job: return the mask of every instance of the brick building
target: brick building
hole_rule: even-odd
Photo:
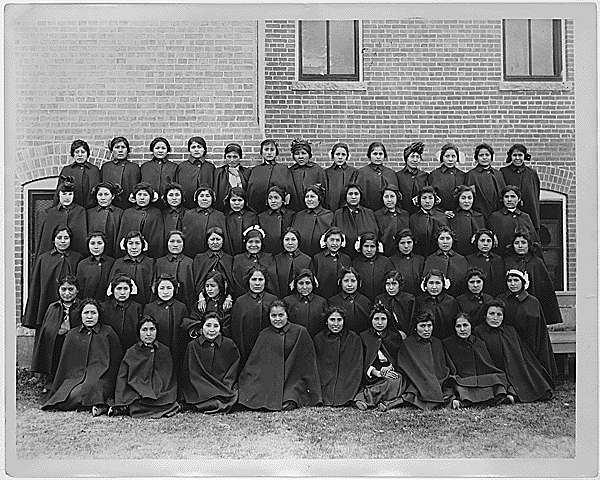
[[[473,164],[472,149],[483,140],[496,149],[495,167],[503,167],[507,149],[515,142],[527,144],[543,186],[543,223],[552,239],[545,249],[558,290],[574,295],[576,274],[576,161],[574,68],[574,21],[568,18],[535,21],[494,18],[455,19],[411,18],[399,14],[395,20],[320,21],[276,20],[261,11],[262,20],[234,14],[235,20],[206,20],[205,5],[169,5],[168,17],[160,5],[130,6],[112,5],[109,19],[101,6],[87,5],[74,10],[68,5],[20,6],[7,7],[6,52],[7,81],[7,151],[13,152],[14,167],[7,177],[7,216],[14,226],[14,298],[6,304],[18,323],[23,309],[40,211],[46,206],[61,167],[69,161],[68,147],[75,138],[85,139],[92,149],[90,160],[98,165],[110,159],[107,143],[115,135],[125,135],[132,145],[131,159],[140,163],[151,158],[148,146],[154,136],[166,136],[174,148],[170,158],[178,162],[185,159],[187,138],[200,134],[208,141],[208,158],[220,166],[224,145],[233,140],[243,145],[245,165],[258,161],[258,145],[263,138],[272,137],[280,142],[283,161],[290,162],[288,144],[298,135],[312,140],[315,158],[322,166],[329,165],[329,147],[338,140],[349,143],[354,164],[362,165],[369,142],[383,140],[390,156],[388,165],[397,170],[402,164],[402,148],[416,139],[426,143],[424,169],[430,171],[439,164],[436,153],[447,140],[457,144],[466,157],[458,166],[467,171]]]

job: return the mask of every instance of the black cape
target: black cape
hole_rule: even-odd
[[[74,162],[63,167],[59,176],[72,176],[74,188],[74,203],[86,209],[93,207],[96,203],[96,198],[91,192],[94,186],[100,183],[100,171],[98,167],[88,161],[82,163]],[[55,197],[57,204],[58,198],[58,193]]]
[[[51,251],[54,247],[54,242],[52,235],[55,228],[59,225],[67,225],[72,231],[70,248],[83,256],[89,254],[87,243],[88,227],[86,209],[74,203],[67,208],[57,205],[47,209],[43,221],[36,255],[38,256],[44,252]]]
[[[352,258],[356,258],[359,254],[354,247],[357,238],[367,233],[373,233],[379,238],[379,227],[374,212],[370,208],[360,205],[353,209],[346,204],[335,212],[333,218],[333,225],[339,227],[346,236],[346,246],[341,250],[346,254]]]
[[[258,218],[255,212],[244,208],[239,212],[234,212],[227,208],[226,208],[224,213],[225,217],[227,237],[224,242],[223,250],[233,256],[234,256],[245,251],[243,240],[243,232],[249,227],[258,224]]]
[[[373,211],[375,211],[383,207],[382,192],[383,188],[389,185],[398,186],[398,181],[395,171],[390,168],[383,165],[376,165],[371,163],[359,168],[354,178],[354,182],[362,189],[361,204]]]
[[[112,279],[118,273],[124,273],[134,280],[138,290],[137,294],[130,297],[142,305],[149,303],[152,299],[152,293],[151,286],[152,280],[155,276],[155,260],[143,254],[134,259],[128,255],[124,257],[116,259],[111,270],[109,277]]]
[[[379,231],[380,239],[384,246],[384,255],[389,257],[398,252],[398,235],[401,230],[409,228],[409,216],[408,212],[398,207],[392,213],[387,207],[383,207],[375,212],[375,216]]]
[[[385,292],[384,281],[384,275],[389,271],[395,269],[390,259],[377,252],[374,257],[369,259],[361,255],[353,260],[353,267],[357,270],[360,275],[361,280],[361,284],[359,288],[359,292],[366,296],[372,303],[377,296]]]
[[[186,160],[177,165],[174,181],[182,187],[184,197],[184,201],[183,205],[187,208],[194,208],[196,205],[193,199],[195,191],[202,185],[212,187],[214,183],[214,177],[215,167],[213,163],[204,159],[195,159],[191,156]]]
[[[259,214],[268,210],[266,199],[269,188],[276,185],[283,189],[287,193],[291,193],[293,189],[293,181],[290,170],[287,165],[274,162],[271,163],[263,161],[263,163],[253,167],[250,172],[247,184],[247,197],[249,207]]]
[[[499,169],[508,185],[514,185],[520,188],[521,192],[521,199],[523,203],[522,210],[529,214],[535,228],[539,231],[540,225],[540,180],[536,171],[530,167],[525,165],[518,167],[511,164]]]
[[[327,178],[326,199],[325,203],[326,207],[332,211],[335,211],[340,208],[346,203],[346,199],[344,197],[344,192],[347,184],[354,180],[357,170],[355,167],[345,164],[342,166],[338,166],[334,163],[329,167],[324,170]]]
[[[140,231],[148,244],[148,249],[146,253],[150,258],[157,259],[164,255],[165,247],[165,237],[163,216],[161,212],[158,208],[151,206],[143,207],[133,206],[124,211],[121,221],[118,237],[118,246],[124,237],[132,231]],[[124,255],[124,251],[120,250],[119,256]]]
[[[469,314],[471,320],[470,322],[473,327],[485,322],[484,316],[485,305],[495,297],[483,292],[478,295],[474,295],[472,292],[468,292],[455,298],[459,307],[459,311],[464,312]]]
[[[409,221],[410,228],[415,236],[414,252],[425,257],[433,253],[438,249],[438,245],[434,235],[441,226],[449,226],[448,220],[444,213],[434,207],[429,213],[425,213],[421,208],[415,213],[410,216]]]
[[[188,211],[184,217],[183,222],[183,232],[186,236],[186,240],[183,253],[190,258],[194,258],[198,253],[202,253],[208,250],[206,239],[206,233],[209,228],[214,227],[220,227],[227,238],[227,229],[224,214],[218,210],[211,207],[204,209],[198,207]]]
[[[415,297],[423,293],[420,286],[422,278],[424,263],[425,260],[423,256],[413,253],[406,255],[401,254],[398,250],[396,253],[390,257],[395,269],[401,273],[404,279],[404,283],[403,290],[414,295]]]
[[[432,297],[427,292],[415,298],[414,317],[424,310],[430,310],[434,316],[434,326],[432,335],[441,340],[448,337],[454,333],[454,321],[459,312],[458,305],[453,297],[443,292],[436,297]]]
[[[484,283],[483,291],[495,297],[506,290],[505,269],[505,262],[503,258],[491,251],[487,257],[478,251],[467,256],[466,258],[470,266],[480,268],[486,276]]]
[[[189,311],[196,304],[198,296],[196,294],[193,267],[193,260],[182,253],[176,256],[170,253],[156,260],[155,265],[155,279],[164,273],[169,274],[174,276],[179,284],[179,288],[175,294],[175,298],[186,305]],[[154,300],[158,298],[154,293]]]
[[[104,253],[115,258],[120,254],[120,249],[118,243],[118,235],[123,214],[124,213],[122,209],[113,205],[106,207],[95,206],[87,210],[87,218],[88,232],[91,233],[97,231],[101,231],[106,235],[105,248]]]
[[[417,168],[415,172],[411,173],[408,167],[406,166],[396,173],[399,189],[402,195],[402,199],[400,201],[402,208],[412,214],[416,212],[421,207],[413,205],[412,200],[427,183],[428,173]]]
[[[407,335],[410,333],[412,318],[412,314],[414,309],[415,297],[411,294],[400,290],[395,296],[391,296],[386,292],[377,296],[375,300],[375,303],[381,302],[391,314],[392,318],[388,320],[388,329],[397,333],[401,331]]]
[[[222,212],[225,210],[224,200],[229,194],[232,188],[229,182],[229,173],[227,165],[223,165],[215,169],[214,177],[213,190],[215,193],[216,199],[212,207]],[[247,192],[248,182],[248,178],[252,170],[240,164],[239,169],[242,187]]]
[[[372,304],[370,300],[359,292],[352,294],[348,294],[342,291],[329,299],[327,303],[331,306],[337,306],[343,308],[346,313],[346,318],[344,323],[344,327],[357,333],[361,333],[370,327],[369,315],[372,308]]]
[[[281,238],[284,231],[291,226],[295,212],[287,208],[283,207],[277,211],[269,210],[264,211],[258,215],[258,223],[263,230],[265,231],[266,235],[263,241],[263,251],[274,254],[280,253],[284,251]]]
[[[322,297],[313,293],[305,297],[295,292],[283,299],[287,306],[288,316],[288,320],[293,323],[304,326],[308,331],[312,338],[324,328],[324,315],[328,307],[327,301]]]
[[[271,289],[272,293],[281,299],[292,293],[290,286],[298,273],[303,269],[308,269],[312,258],[298,250],[292,253],[285,252],[275,255],[273,260],[275,273],[275,284]]]
[[[437,193],[441,200],[441,203],[437,206],[444,211],[451,211],[455,209],[456,201],[453,194],[456,187],[465,184],[465,172],[455,167],[449,168],[444,165],[442,165],[429,173],[427,180],[427,184],[436,188]]]
[[[504,178],[501,172],[492,167],[486,170],[482,166],[478,165],[466,173],[465,180],[465,185],[474,185],[476,190],[474,196],[473,209],[482,213],[488,221],[491,213],[501,208],[503,204],[500,192],[506,185]]]
[[[458,253],[464,256],[474,253],[477,249],[471,240],[476,232],[481,229],[486,228],[486,220],[480,212],[472,210],[455,209],[453,218],[449,219],[449,224],[456,237],[452,248]]]
[[[324,170],[318,165],[312,162],[311,162],[304,166],[295,163],[289,167],[292,179],[292,187],[289,205],[289,208],[297,212],[298,212],[306,208],[304,200],[304,193],[306,188],[312,185],[319,184],[325,189],[327,186],[327,177]]]
[[[131,193],[133,193],[134,188],[141,180],[141,174],[139,164],[126,159],[118,161],[113,160],[103,164],[100,171],[102,182],[108,182],[120,185],[123,191],[119,196],[114,199],[113,204],[118,207],[124,210],[131,206],[129,199]]]
[[[154,158],[153,159],[142,164],[140,168],[141,176],[141,182],[148,182],[153,188],[158,194],[160,198],[164,195],[165,187],[175,179],[177,164],[169,160],[158,160]]]
[[[137,302],[130,298],[122,303],[118,302],[114,297],[110,297],[107,301],[102,304],[104,323],[112,328],[119,338],[124,352],[135,344],[139,339],[139,331],[137,331],[137,322],[141,319],[143,307]]]
[[[234,288],[233,267],[233,257],[221,251],[215,252],[209,250],[206,252],[196,255],[193,261],[193,269],[195,292],[196,299],[200,293],[206,278],[209,273],[217,271],[223,274],[227,280],[229,293],[232,293]]]
[[[296,229],[300,234],[300,248],[303,252],[312,257],[321,251],[320,244],[321,237],[333,224],[334,215],[331,211],[319,206],[314,209],[305,209],[295,214],[292,223],[292,227]]]
[[[115,260],[114,258],[103,254],[97,259],[91,255],[86,258],[81,260],[77,266],[76,275],[79,285],[79,292],[78,296],[81,298],[94,298],[101,302],[105,301],[107,289],[110,282],[110,273]]]
[[[338,283],[338,279],[341,271],[344,267],[352,267],[352,262],[349,256],[341,252],[335,255],[333,255],[326,249],[321,252],[313,256],[309,267],[314,274],[318,284],[315,292],[324,298],[328,299],[339,293],[341,289]]]
[[[423,270],[425,273],[433,269],[439,269],[450,281],[450,286],[447,291],[448,294],[455,297],[467,292],[467,286],[465,277],[469,264],[465,257],[451,249],[446,255],[439,248],[437,251],[426,258]]]
[[[539,237],[528,214],[518,209],[518,207],[513,213],[504,207],[499,210],[492,213],[488,218],[488,226],[496,235],[498,239],[498,245],[495,252],[504,257],[508,255],[507,247],[512,241],[515,233],[526,231],[530,234],[532,241],[536,243],[540,242]]]

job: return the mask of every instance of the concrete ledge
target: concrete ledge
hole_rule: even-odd
[[[573,91],[573,82],[568,82],[526,81],[502,81],[498,83],[498,89],[501,91]]]

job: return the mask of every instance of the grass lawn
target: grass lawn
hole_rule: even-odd
[[[288,412],[252,412],[246,411],[214,416],[185,412],[168,419],[152,420],[138,420],[127,417],[93,417],[88,412],[44,412],[38,407],[42,389],[26,370],[20,369],[17,376],[16,451],[20,459],[185,459],[211,458],[260,460],[290,458],[302,459],[387,458],[403,459],[418,458],[575,458],[575,384],[573,380],[559,380],[553,400],[544,403],[522,404],[481,409],[444,410],[425,412],[410,408],[395,409],[384,413],[373,411],[362,412],[352,408],[315,407]]]

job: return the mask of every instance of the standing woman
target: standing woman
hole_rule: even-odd
[[[286,192],[277,185],[273,185],[268,189],[266,197],[267,209],[258,215],[258,224],[266,233],[264,244],[264,251],[268,253],[277,254],[283,252],[283,247],[281,243],[281,237],[284,231],[292,225],[293,217],[295,213],[284,205],[284,200],[286,197]]]
[[[215,199],[213,207],[222,212],[224,211],[225,201],[233,187],[240,187],[245,190],[247,189],[247,183],[250,173],[250,169],[245,167],[240,163],[243,155],[242,148],[238,143],[230,143],[225,147],[224,154],[225,163],[221,166],[215,169],[213,188],[215,195]]]
[[[498,245],[497,238],[491,230],[487,229],[481,229],[476,232],[471,241],[476,246],[477,250],[475,253],[471,254],[466,257],[471,267],[475,267],[481,269],[485,276],[484,292],[494,297],[505,291],[505,281],[504,277],[505,271],[504,267],[505,263],[502,257],[492,252],[492,248]]]
[[[227,237],[227,242],[225,243],[224,250],[231,255],[234,256],[244,251],[243,242],[243,232],[250,227],[258,224],[258,218],[255,212],[247,206],[246,200],[247,196],[243,188],[239,187],[233,187],[225,198],[224,212],[226,225]]]
[[[427,184],[435,188],[441,200],[440,207],[445,213],[454,210],[455,205],[454,196],[455,189],[460,185],[464,185],[465,176],[465,172],[457,168],[456,165],[459,161],[459,149],[451,143],[447,143],[441,147],[439,160],[442,165],[429,173],[427,180]]]
[[[293,184],[293,189],[289,192],[291,195],[289,207],[297,213],[304,208],[306,192],[310,186],[319,185],[323,193],[320,199],[320,203],[324,204],[325,200],[324,191],[327,185],[327,177],[324,170],[312,160],[312,149],[311,145],[308,141],[301,139],[294,139],[291,144],[291,149],[292,157],[295,163],[289,167],[291,173]]]
[[[448,280],[441,271],[433,269],[425,273],[421,286],[424,293],[415,299],[414,313],[418,314],[426,310],[432,312],[435,330],[435,336],[441,340],[451,335],[453,331],[452,323],[458,313],[458,305],[453,297],[444,292],[450,286]]]
[[[375,212],[384,206],[381,197],[381,193],[385,186],[392,185],[398,188],[398,182],[395,171],[390,168],[383,165],[384,160],[387,161],[388,157],[386,149],[382,142],[372,142],[368,147],[366,155],[370,163],[360,168],[352,181],[356,184],[364,195],[360,197],[361,204]]]
[[[415,234],[409,229],[404,229],[397,234],[396,238],[398,249],[399,250],[390,257],[395,269],[401,274],[404,279],[404,289],[406,292],[416,296],[421,294],[420,286],[424,264],[424,257],[415,253],[414,254]]]
[[[96,231],[92,231],[88,237],[89,256],[81,260],[77,266],[76,275],[79,285],[82,298],[95,298],[102,303],[106,298],[106,293],[110,278],[110,272],[115,260],[114,258],[105,254],[106,237],[103,232]]]
[[[87,142],[78,139],[73,142],[70,147],[70,155],[74,160],[74,162],[63,167],[60,173],[57,188],[57,192],[64,178],[71,177],[70,181],[73,185],[74,199],[74,203],[86,209],[93,207],[96,201],[92,193],[92,188],[100,182],[100,171],[97,166],[92,164],[88,161],[90,154],[90,148]],[[55,206],[58,199],[55,195]]]
[[[424,171],[417,168],[422,160],[422,155],[424,148],[424,143],[420,142],[414,142],[405,148],[403,152],[405,167],[396,173],[397,177],[397,182],[401,195],[400,199],[402,208],[412,214],[419,210],[419,205],[415,205],[412,201],[415,196],[417,196],[421,189],[426,186],[428,174]]]
[[[409,227],[409,215],[407,211],[403,210],[400,204],[400,199],[403,197],[398,188],[393,185],[387,185],[381,193],[383,203],[383,207],[375,212],[375,216],[380,235],[381,240],[384,246],[384,254],[389,257],[396,253],[397,249],[397,241],[399,232]]]
[[[139,165],[129,160],[128,156],[131,150],[129,142],[124,136],[119,136],[112,139],[109,144],[109,149],[112,154],[112,160],[103,164],[100,169],[101,181],[120,186],[122,190],[116,197],[113,203],[117,207],[124,210],[130,206],[129,200],[134,188],[141,180],[141,173]]]
[[[51,389],[42,406],[43,410],[74,410],[80,408],[91,408],[93,417],[107,413],[108,406],[113,400],[116,379],[123,352],[119,339],[113,330],[102,322],[102,311],[98,302],[93,299],[84,299],[81,306],[81,325],[71,329],[66,335],[56,375]]]
[[[481,143],[474,149],[474,158],[477,164],[475,167],[467,172],[465,178],[465,184],[475,186],[475,197],[473,205],[473,209],[482,213],[485,219],[488,220],[491,214],[502,207],[502,196],[501,191],[506,185],[504,178],[501,172],[492,167],[491,164],[494,158],[494,151],[492,147],[485,143]]]
[[[464,256],[474,253],[476,248],[472,241],[473,235],[481,229],[486,228],[486,220],[483,214],[472,209],[474,198],[474,186],[459,185],[454,192],[454,196],[457,205],[449,219],[449,224],[455,234],[455,241],[453,247],[455,251]]]
[[[213,185],[215,168],[214,164],[206,159],[207,149],[207,145],[205,139],[199,136],[194,136],[188,139],[187,148],[190,154],[186,160],[178,164],[175,173],[174,181],[181,186],[184,199],[183,207],[190,209],[196,207],[193,199],[194,193],[200,185]]]
[[[389,311],[388,328],[395,332],[400,334],[404,340],[410,332],[410,330],[415,299],[414,295],[401,290],[404,285],[404,280],[400,272],[394,270],[390,270],[384,274],[385,293],[378,295],[375,300],[375,304],[380,303]]]
[[[345,310],[346,314],[346,327],[359,334],[369,328],[369,316],[372,306],[372,302],[366,297],[357,291],[360,286],[360,276],[354,267],[348,267],[342,269],[337,283],[341,286],[341,292],[335,295],[328,300],[328,305],[339,307]]]
[[[346,267],[351,267],[352,262],[349,256],[339,250],[345,246],[346,239],[342,231],[337,227],[330,227],[323,235],[320,240],[321,252],[312,257],[309,268],[315,275],[317,286],[316,293],[327,299],[328,299],[339,293],[340,289],[338,281],[342,269]]]
[[[281,241],[285,251],[274,256],[274,266],[276,281],[273,287],[273,292],[279,299],[283,298],[292,293],[294,279],[301,270],[309,268],[311,260],[309,256],[301,252],[299,248],[300,242],[300,235],[298,231],[290,227],[282,234]]]
[[[198,305],[190,310],[193,320],[201,319],[204,314],[210,312],[215,312],[219,314],[220,318],[220,332],[225,336],[231,338],[231,321],[230,310],[233,304],[231,295],[229,291],[229,285],[224,275],[216,270],[208,274],[202,288],[198,301]]]
[[[333,145],[330,155],[333,162],[331,166],[325,169],[327,180],[326,195],[326,199],[325,203],[331,211],[335,211],[343,206],[345,202],[344,192],[346,187],[355,177],[357,170],[355,167],[348,165],[347,161],[349,160],[350,154],[348,144],[339,142]]]
[[[384,277],[385,273],[394,269],[393,264],[390,259],[383,255],[383,245],[379,242],[376,234],[369,232],[361,236],[355,243],[355,247],[361,253],[352,262],[353,267],[357,270],[362,280],[359,291],[373,302],[377,296],[385,292],[384,283]]]
[[[456,297],[456,301],[459,307],[460,312],[466,313],[468,316],[469,324],[475,327],[483,322],[484,312],[484,306],[494,298],[492,296],[484,292],[484,285],[487,280],[484,273],[480,268],[474,267],[470,267],[465,276],[468,292]]]
[[[136,329],[137,323],[142,316],[143,307],[131,297],[137,295],[137,287],[132,278],[125,274],[117,273],[112,279],[107,292],[108,300],[101,304],[104,316],[103,323],[111,327],[117,335],[120,341],[124,351],[133,346],[139,338],[139,331]]]
[[[267,210],[267,204],[265,200],[274,185],[285,192],[291,192],[293,188],[293,182],[290,170],[286,165],[277,162],[277,158],[279,154],[278,143],[273,139],[266,139],[261,142],[260,148],[260,152],[262,159],[262,163],[253,167],[248,178],[247,190],[248,206],[260,215]],[[282,204],[285,199],[285,193],[282,197]]]
[[[293,323],[304,326],[308,331],[312,338],[323,329],[322,318],[328,307],[327,301],[322,297],[314,293],[315,285],[315,278],[313,273],[305,267],[294,277],[293,284],[292,293],[283,299],[287,307],[288,315],[288,320]]]
[[[275,292],[275,286],[273,285],[275,277],[274,264],[273,256],[262,251],[263,240],[265,236],[264,231],[257,226],[253,226],[243,232],[244,240],[245,252],[235,256],[233,260],[234,296],[236,298],[247,292],[247,283],[245,279],[247,273],[250,268],[260,264],[268,271],[269,283],[267,290],[272,293]]]
[[[92,194],[97,198],[97,206],[92,207],[87,210],[87,223],[89,232],[102,232],[105,236],[105,253],[112,257],[117,257],[118,241],[118,235],[122,218],[124,212],[121,208],[114,205],[115,200],[121,193],[121,187],[107,182],[102,182],[92,188]]]
[[[299,231],[301,235],[301,241],[300,248],[303,252],[312,257],[320,252],[320,237],[333,225],[334,213],[322,207],[322,203],[325,197],[325,193],[323,189],[320,185],[311,185],[306,188],[304,195],[304,201],[306,208],[296,213],[292,222],[292,227]]]
[[[141,182],[145,182],[150,184],[159,197],[162,197],[165,192],[165,187],[175,179],[177,164],[167,159],[168,155],[171,151],[171,146],[167,139],[163,137],[156,137],[151,142],[149,148],[153,155],[152,159],[142,164],[140,168],[141,174]]]
[[[176,280],[179,287],[175,295],[175,298],[186,305],[189,311],[196,302],[197,298],[195,291],[195,287],[193,269],[193,260],[183,253],[185,242],[185,236],[181,231],[173,230],[168,233],[167,238],[167,249],[168,253],[164,256],[156,260],[155,267],[155,274],[157,278],[162,274],[168,274],[173,276]]]
[[[223,251],[225,236],[223,230],[219,227],[210,227],[206,233],[206,241],[207,251],[196,255],[193,260],[193,270],[195,290],[196,297],[201,293],[204,283],[209,273],[214,272],[219,272],[224,275],[230,288],[234,289],[233,266],[233,257]]]
[[[433,187],[429,186],[425,186],[420,190],[418,194],[413,200],[420,207],[419,210],[411,215],[409,221],[410,230],[415,233],[415,251],[419,254],[425,257],[433,253],[437,250],[437,243],[435,235],[439,228],[448,225],[448,220],[444,213],[436,207],[441,201]]]
[[[174,230],[177,230],[181,231],[183,227],[183,219],[187,210],[183,205],[184,203],[184,197],[182,185],[175,183],[169,183],[165,188],[165,192],[163,195],[162,200],[165,205],[165,209],[162,211],[165,235]]]

